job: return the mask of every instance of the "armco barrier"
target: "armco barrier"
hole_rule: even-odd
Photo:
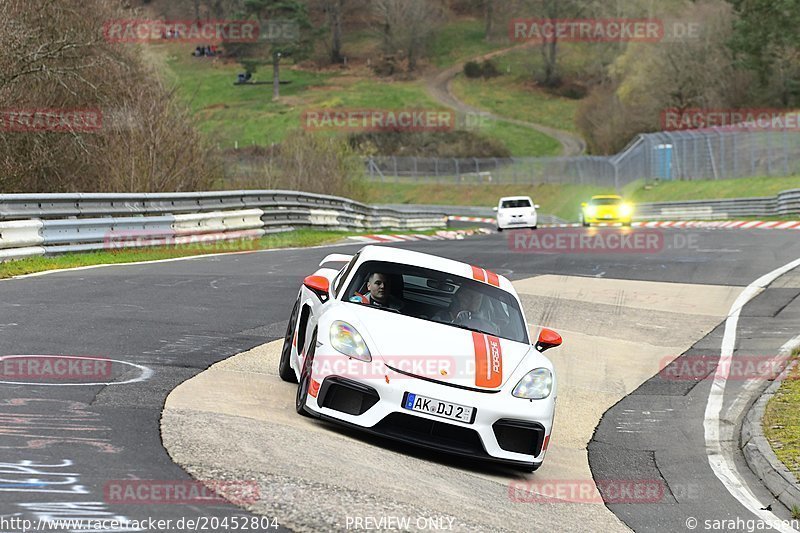
[[[464,206],[432,205],[410,204],[386,204],[381,207],[399,210],[399,211],[423,213],[427,212],[434,213],[446,212],[448,215],[461,217],[482,218],[495,219],[496,213],[492,207]],[[541,224],[559,224],[566,223],[567,221],[553,215],[546,214],[538,212],[538,222]]]
[[[0,195],[0,261],[39,255],[115,248],[187,243],[199,240],[215,240],[257,238],[266,234],[302,228],[378,231],[393,230],[416,230],[446,227],[447,219],[445,213],[402,211],[380,207],[372,207],[345,198],[289,191],[222,191],[224,192],[113,194],[18,194]]]
[[[781,192],[775,197],[763,197],[711,200],[684,201],[636,204],[635,220],[643,221],[678,220],[725,220],[746,217],[789,217],[800,214],[800,188]]]

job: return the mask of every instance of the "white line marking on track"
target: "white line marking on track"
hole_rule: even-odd
[[[64,387],[71,386],[101,386],[122,385],[147,381],[153,374],[153,370],[148,367],[125,361],[114,359],[83,356],[57,356],[66,359],[85,360],[117,363],[130,366],[139,369],[142,373],[138,376],[128,380],[117,382],[70,383],[25,382],[0,380],[0,384],[21,385],[50,386],[60,386]],[[9,355],[0,357],[0,361],[8,359],[29,358],[37,356],[25,355]]]
[[[741,309],[763,289],[782,275],[800,266],[800,258],[762,276],[746,287],[733,304],[726,320],[719,361],[709,395],[704,417],[704,430],[706,449],[709,463],[715,475],[723,484],[731,495],[755,515],[766,521],[779,521],[775,525],[775,529],[784,533],[797,533],[793,528],[783,526],[777,516],[768,511],[762,510],[764,506],[750,490],[739,475],[730,454],[723,451],[720,436],[721,417],[725,390],[731,369],[731,361],[736,342],[736,333]]]

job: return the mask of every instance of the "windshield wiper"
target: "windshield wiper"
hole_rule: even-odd
[[[442,322],[442,323],[451,325],[451,326],[455,327],[469,331],[472,331],[492,336],[500,336],[496,333],[490,332],[475,328],[468,327],[463,325],[452,323]]]

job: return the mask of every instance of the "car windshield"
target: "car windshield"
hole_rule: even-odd
[[[531,202],[527,199],[516,199],[512,200],[504,200],[502,203],[501,208],[505,209],[510,208],[522,208],[531,207]]]
[[[622,199],[618,198],[595,198],[590,201],[590,205],[600,206],[613,205],[618,205],[622,203]]]
[[[367,305],[376,309],[491,335],[523,343],[528,343],[527,329],[517,301],[510,293],[485,283],[430,269],[387,262],[367,261],[360,266],[342,297],[343,301],[361,305]]]

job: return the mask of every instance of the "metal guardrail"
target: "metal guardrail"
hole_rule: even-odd
[[[106,249],[258,238],[266,234],[301,228],[311,228],[374,231],[397,230],[417,230],[446,227],[447,219],[443,212],[429,211],[401,211],[383,207],[372,207],[344,198],[291,191],[223,191],[225,192],[113,194],[18,194],[0,195],[0,261],[39,255]]]
[[[495,218],[496,214],[492,207],[468,206],[433,205],[411,204],[383,204],[378,207],[382,207],[407,212],[430,213],[437,213],[446,212],[448,215],[455,216]],[[558,217],[550,214],[538,213],[538,222],[542,224],[559,224],[568,222]]]
[[[781,192],[775,197],[761,197],[730,199],[685,201],[636,204],[636,210],[635,219],[652,221],[667,220],[719,220],[749,217],[800,216],[800,188]]]

